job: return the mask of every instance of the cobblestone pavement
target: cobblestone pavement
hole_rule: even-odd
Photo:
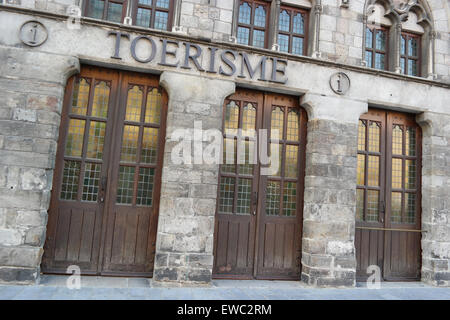
[[[80,290],[71,290],[66,287],[67,276],[43,276],[39,286],[0,286],[0,299],[5,300],[105,300],[209,300],[317,300],[347,299],[352,300],[419,300],[425,299],[440,300],[450,300],[450,288],[437,288],[419,282],[401,283],[382,283],[381,289],[368,289],[364,283],[359,283],[357,287],[349,289],[317,288],[311,288],[299,282],[275,281],[251,281],[215,280],[210,287],[195,287],[169,288],[156,286],[149,279],[96,277],[82,277]]]

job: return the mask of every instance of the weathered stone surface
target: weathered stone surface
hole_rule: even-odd
[[[174,164],[171,157],[164,156],[163,179],[166,182],[162,185],[157,240],[157,248],[154,272],[154,279],[158,282],[173,282],[206,283],[211,280],[212,266],[212,242],[214,230],[214,218],[217,194],[218,174],[219,165],[189,164]],[[169,105],[167,131],[168,139],[165,148],[165,153],[169,154],[176,145],[170,143],[170,137],[173,131],[179,128],[194,128],[194,121],[202,121],[202,130],[221,128],[222,118],[214,115],[203,119],[204,115],[221,113],[223,100],[234,91],[234,84],[228,81],[208,80],[198,77],[187,76],[175,73],[164,72],[161,77],[161,83],[167,90],[169,94]],[[208,90],[211,84],[217,85],[217,90]],[[189,101],[185,108],[178,108],[177,104],[185,104]]]

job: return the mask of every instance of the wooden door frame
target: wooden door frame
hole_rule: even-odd
[[[96,82],[107,81],[111,82],[111,88],[109,96],[108,115],[106,119],[105,136],[102,163],[102,169],[100,176],[97,204],[102,217],[96,223],[100,224],[98,232],[94,229],[94,238],[98,237],[98,250],[92,263],[96,271],[83,271],[83,275],[142,276],[147,276],[151,277],[153,272],[149,272],[144,275],[140,272],[107,272],[103,271],[105,260],[105,253],[107,237],[108,223],[113,199],[115,195],[111,182],[115,173],[113,170],[115,158],[121,147],[122,137],[117,137],[122,133],[123,129],[118,130],[118,125],[125,123],[121,117],[125,112],[127,97],[127,92],[122,90],[127,86],[124,79],[138,75],[142,77],[156,77],[151,75],[87,65],[82,65],[79,73],[69,78],[65,88],[55,163],[52,192],[49,211],[56,207],[61,187],[65,149],[73,97],[75,80],[82,77],[92,78],[90,88],[86,113],[87,118],[85,128],[87,128],[90,121],[89,111],[92,107]],[[148,243],[152,242],[152,247],[156,246],[156,234],[159,215],[161,188],[168,106],[168,96],[166,90],[160,86],[159,82],[156,78],[147,82],[154,81],[161,94],[161,111],[159,131],[157,157],[155,171],[152,212],[149,217]],[[56,235],[58,224],[57,218],[47,220],[47,236],[44,247],[48,254],[48,262],[49,268],[43,268],[45,272],[56,274],[66,274],[63,270],[54,269],[54,254],[56,246]],[[101,185],[101,179],[107,176],[107,185],[104,194],[104,202],[100,201]],[[90,133],[85,131],[83,138],[82,155],[87,150],[87,140]],[[84,171],[80,170],[79,183],[82,184]],[[79,185],[78,190],[78,198],[83,187]],[[104,72],[108,72],[108,77],[104,76]],[[45,256],[42,263],[46,265]],[[151,234],[155,235],[153,242]],[[115,74],[114,78],[109,74]],[[153,265],[155,251],[153,254]]]
[[[390,257],[392,231],[388,229],[413,229],[419,231],[421,230],[422,212],[421,194],[422,184],[422,175],[421,171],[422,159],[422,130],[415,120],[414,115],[406,113],[375,108],[369,108],[369,111],[361,116],[359,120],[367,120],[366,140],[364,141],[368,150],[369,132],[369,121],[377,121],[374,117],[374,113],[382,113],[381,120],[384,125],[381,132],[380,152],[380,198],[385,202],[385,210],[381,211],[381,201],[379,207],[379,218],[378,225],[374,225],[369,222],[355,220],[355,228],[364,227],[381,228],[383,233],[382,237],[383,241],[382,254],[383,260],[380,266],[381,270],[381,281],[416,281],[420,280],[421,259],[419,259],[419,278],[415,277],[401,277],[389,275]],[[391,222],[392,202],[391,203],[392,181],[392,158],[402,158],[402,186],[404,183],[404,160],[409,158],[404,151],[406,144],[406,130],[407,126],[416,128],[416,169],[416,220],[414,225],[408,226],[393,226]],[[392,150],[392,132],[394,122],[392,118],[395,116],[401,117],[401,124],[405,129],[402,137],[402,154],[393,157]],[[365,174],[365,185],[363,190],[367,191],[368,169],[368,160],[366,157]],[[364,215],[367,208],[367,192],[365,192],[364,205]],[[370,155],[370,151],[360,152],[358,149],[358,154]],[[403,213],[406,199],[402,204],[401,212]],[[421,245],[419,242],[419,255],[421,258]],[[367,277],[360,276],[359,279],[363,281]],[[383,192],[383,197],[381,197],[381,192]]]
[[[302,247],[303,217],[304,187],[305,172],[307,124],[308,120],[306,111],[299,105],[299,97],[273,93],[251,89],[239,88],[236,92],[225,99],[223,106],[222,134],[224,139],[226,105],[233,100],[232,97],[238,93],[245,95],[245,92],[252,92],[261,96],[262,103],[257,107],[256,126],[256,130],[263,129],[267,129],[270,133],[271,123],[271,115],[273,108],[271,102],[274,98],[281,96],[286,96],[294,99],[296,106],[290,107],[298,109],[299,121],[299,146],[297,167],[298,171],[297,188],[297,213],[295,218],[299,231],[299,275],[301,274],[302,264],[301,265]],[[300,276],[297,278],[282,276],[270,276],[258,275],[259,264],[262,232],[261,233],[262,221],[262,209],[264,205],[265,197],[265,192],[264,188],[267,177],[260,174],[261,166],[259,160],[255,166],[252,190],[255,190],[255,183],[257,183],[256,189],[258,194],[256,214],[251,218],[255,220],[254,230],[253,261],[253,270],[251,275],[223,274],[213,274],[213,278],[218,279],[226,279],[249,280],[253,279],[292,280],[300,280]],[[214,259],[213,272],[217,266],[215,266],[218,244],[218,220],[220,197],[220,188],[221,174],[219,170],[218,186],[216,206],[213,255]],[[284,168],[285,150],[283,146],[281,157],[282,156],[280,165]],[[285,133],[287,129],[287,120],[283,124]],[[241,110],[239,116],[239,128],[241,124]],[[280,202],[283,202],[282,195],[283,189],[281,191]],[[289,111],[286,107],[285,117]],[[258,156],[260,144],[258,139]],[[283,142],[283,136],[279,139]],[[239,177],[236,173],[235,178]],[[236,202],[237,198],[233,200]]]

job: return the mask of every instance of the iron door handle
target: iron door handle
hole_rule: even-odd
[[[253,192],[252,195],[252,204],[253,208],[252,212],[253,216],[256,216],[257,207],[258,199],[258,192]]]
[[[100,198],[99,196],[100,203],[104,203],[105,199],[105,194],[107,186],[107,177],[102,177],[101,179],[100,194]]]
[[[385,201],[381,201],[380,204],[380,217],[381,223],[384,223],[385,209]]]

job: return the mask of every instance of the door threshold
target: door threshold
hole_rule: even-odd
[[[418,280],[414,281],[381,281],[380,284],[380,288],[413,288],[424,287],[428,287],[430,286],[425,283],[420,281],[421,280]],[[363,288],[367,288],[368,286],[366,281],[359,281],[356,283],[356,287]],[[370,285],[372,286],[373,285],[370,281]]]
[[[86,287],[99,288],[135,288],[150,287],[153,279],[149,278],[125,277],[89,275],[81,275],[80,279],[81,281],[81,287],[86,288]],[[44,286],[62,287],[66,287],[70,284],[74,283],[72,275],[41,274],[40,282],[39,285]]]

